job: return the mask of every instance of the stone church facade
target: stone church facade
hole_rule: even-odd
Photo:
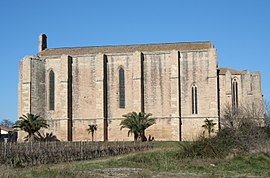
[[[260,73],[256,72],[241,71],[225,68],[217,68],[216,50],[211,42],[188,42],[157,44],[150,44],[107,46],[77,47],[69,48],[47,48],[47,37],[43,33],[39,38],[39,52],[35,55],[27,56],[20,60],[19,69],[18,98],[18,115],[29,113],[38,114],[47,120],[49,127],[47,132],[52,132],[61,140],[89,140],[90,137],[86,130],[89,124],[97,124],[97,131],[94,140],[107,140],[112,141],[133,140],[127,134],[127,129],[120,130],[120,124],[123,115],[133,111],[152,113],[152,117],[156,118],[156,124],[146,130],[146,134],[154,136],[156,140],[192,140],[198,137],[203,131],[202,126],[206,118],[214,120],[217,130],[221,122],[220,117],[224,104],[237,105],[242,102],[249,103],[256,101],[262,105],[262,97],[260,81]]]

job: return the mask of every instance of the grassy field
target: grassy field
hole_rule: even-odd
[[[44,165],[32,167],[18,168],[1,168],[0,173],[0,177],[60,177],[135,177],[133,178],[140,177],[270,177],[270,153],[260,153],[238,156],[234,157],[230,156],[225,159],[206,159],[192,158],[181,159],[177,158],[177,153],[179,150],[179,142],[154,142],[154,149],[149,151],[144,152],[99,159],[84,161],[73,162],[57,164]]]

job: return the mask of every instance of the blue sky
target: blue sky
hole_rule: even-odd
[[[126,44],[155,43],[190,41],[212,41],[217,49],[217,57],[219,66],[261,72],[263,93],[265,99],[270,100],[270,94],[268,88],[270,81],[269,69],[270,63],[269,57],[270,47],[270,0],[225,0],[221,1],[213,0],[188,0],[184,1],[180,0],[113,0],[78,0],[74,1],[70,0],[49,0],[45,1],[33,0],[1,0],[0,5],[0,56],[1,60],[0,71],[0,81],[1,85],[0,92],[0,119],[7,119],[15,121],[17,118],[17,98],[18,66],[19,60],[26,55],[37,54],[38,34],[42,33],[46,33],[48,37],[48,47],[62,47],[103,45]]]

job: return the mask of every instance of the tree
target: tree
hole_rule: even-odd
[[[242,103],[236,108],[238,109],[234,109],[230,103],[226,103],[223,107],[221,111],[221,123],[222,127],[226,127],[233,128],[237,129],[243,126],[250,125],[263,126],[264,124],[264,120],[268,120],[264,118],[264,110],[262,101],[254,100],[255,101],[251,103],[253,104],[248,104]]]
[[[89,126],[88,124],[88,129],[87,130],[89,135],[91,132],[92,141],[93,143],[94,138],[94,134],[97,129],[97,124],[90,124]]]
[[[152,125],[155,124],[155,119],[149,117],[153,114],[149,113],[145,113],[141,112],[137,113],[136,112],[132,112],[122,116],[125,118],[125,119],[121,121],[120,126],[121,124],[121,128],[119,129],[127,128],[129,129],[128,134],[128,136],[133,133],[134,135],[134,139],[136,142],[139,137],[141,138],[141,141],[147,141],[147,139],[145,135],[145,130]]]
[[[39,131],[42,128],[48,128],[48,126],[49,126],[43,118],[38,115],[30,114],[32,113],[27,113],[26,115],[22,115],[19,119],[15,124],[13,127],[13,128],[17,128],[28,133],[27,137],[25,137],[29,139],[27,140],[31,142],[35,140],[35,133],[40,134]]]
[[[238,106],[237,110],[233,110],[231,105],[229,103],[222,109],[221,116],[221,120],[222,128],[218,134],[218,135],[223,137],[229,139],[229,141],[233,141],[238,142],[234,144],[237,144],[241,143],[245,149],[260,150],[267,147],[268,142],[270,134],[269,129],[267,125],[267,118],[263,118],[263,112],[267,113],[267,107],[268,103],[265,100],[265,110],[263,110],[263,106],[262,101],[258,100],[253,100],[252,104],[246,103],[242,103]]]
[[[121,121],[120,125],[121,125],[120,129],[126,128],[130,129],[128,131],[128,136],[132,134],[134,134],[134,140],[137,141],[139,136],[139,126],[138,128],[139,123],[137,117],[137,113],[129,113],[125,115],[122,116],[126,118],[125,119]]]
[[[0,125],[2,125],[8,127],[13,127],[15,123],[7,119],[3,119],[0,123]]]
[[[211,134],[212,133],[214,132],[214,126],[217,124],[212,121],[214,120],[205,119],[204,123],[206,124],[202,125],[202,126],[208,133],[209,138]]]

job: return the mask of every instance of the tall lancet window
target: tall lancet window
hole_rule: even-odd
[[[238,83],[236,79],[234,78],[232,82],[232,105],[233,109],[237,109],[238,107]]]
[[[123,68],[121,67],[119,70],[119,107],[121,108],[125,108],[125,73]]]
[[[198,106],[197,91],[197,86],[193,84],[191,88],[192,98],[192,114],[198,114]]]
[[[55,106],[55,76],[53,71],[52,69],[49,73],[49,110],[54,110]]]

